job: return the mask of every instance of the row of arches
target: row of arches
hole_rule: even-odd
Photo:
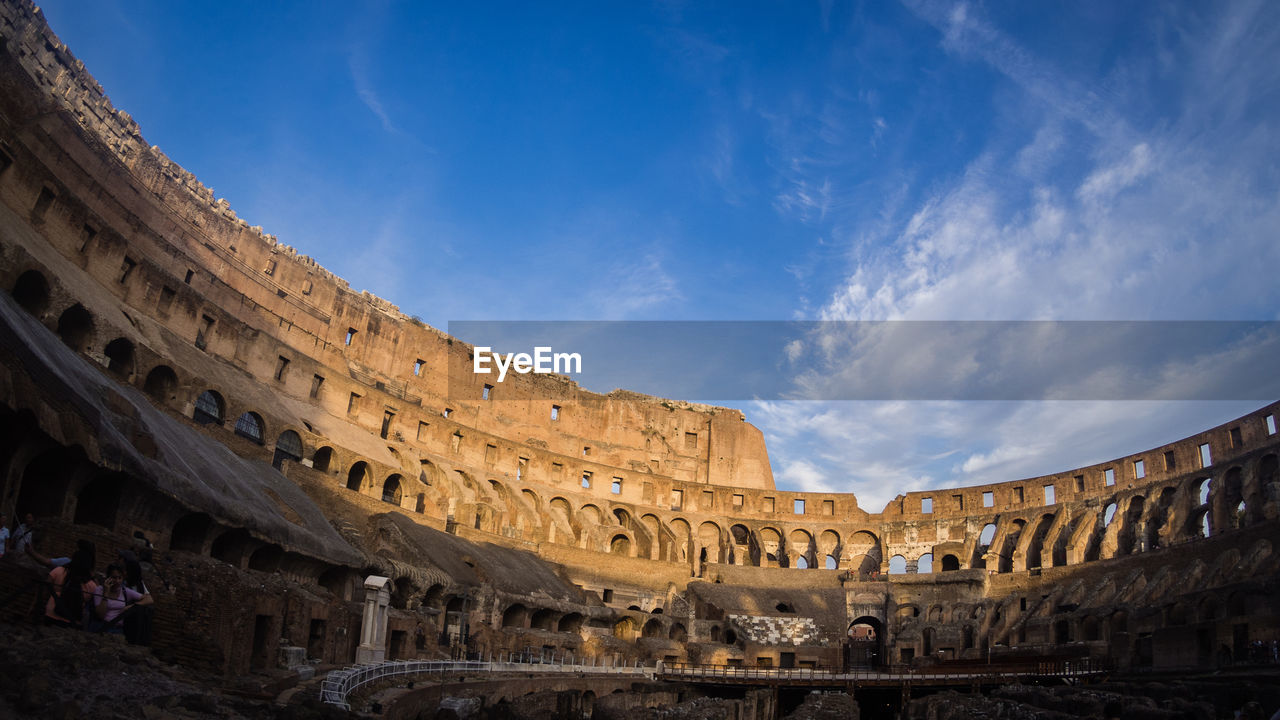
[[[79,302],[67,307],[57,318],[56,332],[66,345],[78,352],[94,352],[90,345],[96,329],[93,315]],[[49,283],[42,272],[33,269],[20,274],[13,287],[13,295],[21,307],[40,317],[48,310],[51,300]],[[141,383],[142,390],[161,405],[175,403],[181,383],[177,372],[170,365],[158,364],[150,369]],[[222,426],[228,421],[228,404],[222,393],[210,387],[197,394],[191,407],[191,418],[196,424]],[[130,382],[135,375],[135,345],[125,337],[118,337],[106,343],[102,350],[108,371],[124,382]],[[266,423],[260,413],[249,408],[238,415],[231,427],[233,434],[257,445],[265,446],[268,438]],[[278,469],[287,461],[302,462],[304,454],[302,439],[297,430],[285,429],[277,435],[273,447],[272,465]],[[397,505],[402,503],[404,492],[403,476],[396,474],[385,479],[378,494],[383,501]],[[332,447],[317,452],[316,462],[325,471],[332,457]]]
[[[0,414],[0,427],[10,442],[0,449],[4,504],[16,508],[18,512],[44,518],[60,518],[77,526],[96,526],[112,532],[129,531],[150,517],[152,526],[147,532],[171,549],[203,554],[244,568],[266,572],[281,571],[302,582],[315,582],[324,563],[284,549],[278,544],[256,538],[246,529],[223,526],[206,512],[177,512],[173,502],[127,472],[100,467],[89,459],[82,447],[57,444],[34,428],[34,419],[6,411]]]
[[[1008,572],[1069,565],[1143,552],[1239,529],[1263,521],[1270,513],[1275,514],[1280,493],[1280,474],[1277,470],[1277,455],[1269,453],[1261,456],[1247,466],[1230,466],[1218,477],[1194,477],[1175,485],[1160,486],[1110,500],[1095,510],[1068,507],[1030,518],[1012,517],[985,525],[971,548],[970,566],[998,572]]]
[[[547,632],[580,633],[586,619],[582,613],[559,611],[547,608],[532,608],[520,603],[513,603],[502,612],[498,626],[502,628],[541,630]]]
[[[907,574],[913,572],[919,574],[930,574],[935,572],[933,553],[924,553],[918,557],[914,563],[909,562],[906,557],[900,554],[891,557],[888,564],[888,574]],[[947,572],[961,570],[960,561],[956,555],[948,553],[941,557],[936,571]]]
[[[968,566],[1007,572],[1121,556],[1255,524],[1265,519],[1267,503],[1277,494],[1276,456],[1268,453],[1247,474],[1242,466],[1229,467],[1222,476],[1196,478],[1191,489],[1169,486],[1144,490],[1154,503],[1141,493],[1105,504],[1098,517],[1086,514],[1063,518],[1062,510],[1031,519],[1013,518],[1004,523],[988,525],[972,548]],[[476,528],[496,530],[514,518],[522,529],[557,536],[552,539],[619,555],[690,563],[696,572],[710,562],[801,569],[856,569],[870,574],[880,567],[879,543],[873,534],[865,531],[866,541],[843,543],[836,531],[781,530],[703,522],[695,529],[681,516],[664,521],[649,513],[636,520],[626,510],[614,509],[616,526],[600,508],[588,503],[573,511],[569,501],[559,496],[550,502],[550,523],[543,523],[540,503],[518,502],[495,480],[493,494],[474,491],[470,499]],[[348,473],[346,486],[400,507],[406,496],[406,478],[394,472],[375,485],[365,461],[356,461]],[[84,306],[74,302],[59,314],[56,330],[65,343],[78,351],[87,351],[95,330],[94,318]],[[17,277],[12,294],[21,306],[40,316],[51,303],[49,284],[40,271],[30,269]],[[135,345],[128,338],[116,337],[101,347],[108,371],[126,380],[134,375]],[[227,419],[227,402],[217,390],[205,389],[195,399],[191,416],[196,423],[222,425]],[[143,390],[162,402],[171,402],[180,379],[172,367],[162,364],[151,368],[142,384]],[[277,467],[303,458],[303,442],[297,431],[285,428],[274,440],[272,463]],[[232,433],[258,445],[266,445],[267,429],[263,417],[251,409],[237,415]],[[932,552],[911,561],[899,554],[889,560],[889,572],[933,572]],[[945,571],[964,565],[954,552],[940,557],[940,570]],[[333,449],[321,448],[313,461],[318,469],[328,469]],[[417,511],[425,511],[425,493],[418,493]]]

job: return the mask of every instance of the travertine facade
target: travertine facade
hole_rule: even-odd
[[[1198,435],[1100,464],[1038,478],[902,495],[877,514],[850,495],[783,492],[775,489],[762,436],[738,411],[619,392],[599,396],[556,376],[511,376],[485,400],[480,378],[469,388],[448,387],[470,364],[470,348],[348,284],[242,219],[144,138],[25,1],[0,3],[0,206],[0,344],[1,507],[55,518],[51,544],[86,535],[109,547],[142,530],[168,553],[176,582],[160,602],[157,650],[228,673],[271,664],[280,637],[327,663],[351,662],[359,644],[361,585],[368,574],[392,578],[389,658],[434,653],[442,641],[492,649],[552,648],[583,654],[755,665],[899,663],[1025,652],[1106,657],[1119,666],[1202,667],[1240,657],[1254,642],[1276,639],[1280,479],[1274,405]],[[236,604],[210,603],[210,580],[236,590]],[[873,655],[859,655],[859,638],[872,626]]]

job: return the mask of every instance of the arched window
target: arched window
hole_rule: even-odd
[[[386,479],[382,493],[382,501],[397,506],[401,505],[402,493],[399,475],[392,475]]]
[[[258,444],[263,444],[263,425],[261,417],[252,412],[246,412],[238,418],[233,432],[237,435],[250,440]]]
[[[285,460],[296,462],[301,461],[303,452],[301,439],[297,432],[290,430],[285,430],[277,439],[273,461],[273,466],[279,469]]]
[[[224,409],[225,405],[221,396],[216,391],[206,390],[197,399],[192,419],[198,424],[222,424]]]
[[[333,453],[333,448],[325,446],[317,449],[313,456],[313,469],[319,472],[328,472],[332,461]]]
[[[902,574],[906,573],[906,560],[904,556],[900,555],[894,555],[889,562],[889,574]]]
[[[932,553],[925,553],[917,560],[917,574],[931,574],[933,571],[933,557]]]
[[[979,544],[986,547],[989,547],[993,540],[997,529],[995,524],[988,523],[990,524],[985,525],[980,534],[979,540]]]
[[[1211,487],[1211,480],[1208,478],[1202,478],[1197,481],[1198,485],[1196,491],[1198,500],[1198,504],[1203,505],[1209,502]]]

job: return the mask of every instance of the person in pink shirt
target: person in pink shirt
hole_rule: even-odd
[[[83,540],[67,564],[54,567],[49,574],[51,593],[46,602],[44,620],[47,625],[83,629],[88,601],[100,590],[92,578],[95,555],[92,543]]]
[[[150,606],[154,601],[151,595],[140,593],[124,585],[124,568],[114,563],[108,566],[106,580],[101,590],[94,595],[93,621],[90,628],[98,632],[123,633],[123,625],[118,621],[125,612],[135,606]]]

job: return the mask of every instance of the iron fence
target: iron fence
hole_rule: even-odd
[[[522,673],[616,676],[620,675],[653,677],[654,668],[641,665],[621,665],[603,664],[594,660],[589,664],[580,661],[570,662],[528,653],[512,653],[499,660],[422,660],[396,661],[354,666],[329,672],[321,684],[321,698],[323,702],[350,710],[348,696],[362,686],[390,678],[405,676],[428,677],[435,675],[442,679],[450,673],[483,674]]]

